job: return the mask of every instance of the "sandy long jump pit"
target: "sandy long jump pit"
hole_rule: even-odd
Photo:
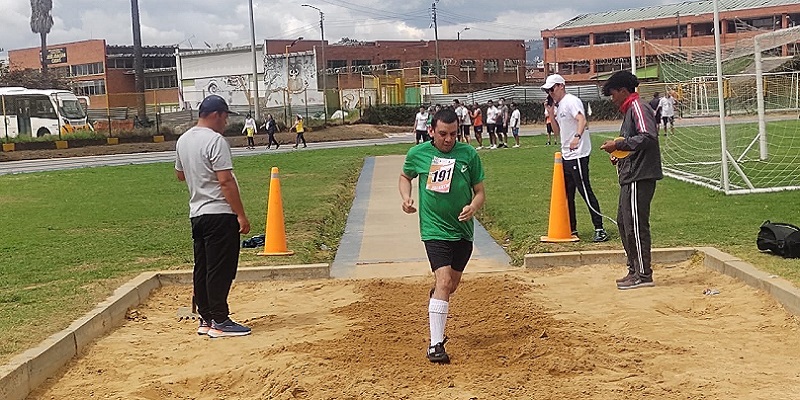
[[[452,299],[447,328],[451,365],[431,365],[424,356],[428,338],[427,302],[431,278],[236,283],[230,299],[234,318],[253,327],[252,336],[214,339],[195,334],[195,322],[177,322],[176,309],[187,304],[190,287],[164,286],[130,314],[124,325],[99,340],[61,372],[32,393],[31,399],[532,399],[795,399],[800,397],[800,323],[770,297],[734,279],[705,269],[698,261],[655,266],[656,287],[624,291],[616,290],[613,280],[623,273],[625,267],[602,265],[467,276]],[[706,288],[718,289],[719,295],[704,295]]]

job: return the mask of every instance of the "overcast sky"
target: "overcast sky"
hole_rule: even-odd
[[[319,13],[315,10],[301,5],[306,3],[320,8],[325,14],[325,37],[332,44],[343,37],[364,40],[434,39],[434,33],[430,26],[432,0],[297,0],[253,0],[256,28],[256,40],[303,37],[309,39],[319,39]],[[541,39],[540,31],[557,25],[579,14],[679,2],[667,0],[564,0],[560,1],[522,0],[497,1],[471,0],[442,0],[437,3],[439,39],[455,39],[460,30],[471,28],[460,33],[463,39]],[[143,45],[179,45],[183,48],[202,48],[230,43],[235,46],[250,45],[248,0],[139,0]],[[105,39],[108,44],[132,45],[130,0],[53,0],[54,25],[47,39],[49,44],[90,39]],[[6,50],[39,46],[39,36],[30,31],[30,2],[25,0],[0,0],[0,48]]]

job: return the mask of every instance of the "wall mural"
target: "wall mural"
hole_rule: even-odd
[[[322,93],[318,91],[315,54],[302,54],[300,55],[291,55],[287,58],[283,55],[269,55],[264,58],[264,78],[265,90],[264,101],[267,107],[283,106],[287,94],[289,103],[294,105],[317,104],[322,104]]]

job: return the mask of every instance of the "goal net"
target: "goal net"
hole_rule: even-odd
[[[755,29],[743,32],[746,38],[722,45],[720,51],[722,74],[722,97],[718,88],[716,51],[714,46],[669,46],[646,41],[646,52],[656,55],[659,70],[659,83],[640,85],[640,94],[648,100],[654,92],[669,92],[676,99],[675,130],[661,130],[663,164],[667,175],[731,194],[763,192],[800,189],[800,66],[800,26],[763,33]],[[724,111],[724,123],[719,122]]]

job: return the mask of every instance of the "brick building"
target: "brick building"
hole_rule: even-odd
[[[633,27],[636,45],[637,65],[649,63],[657,56],[658,48],[653,46],[643,46],[644,41],[666,46],[714,46],[713,2],[704,0],[579,15],[553,28],[541,32],[545,47],[544,58],[547,73],[559,72],[569,81],[587,81],[611,71],[630,68],[631,51],[628,30]],[[792,27],[800,22],[800,4],[795,0],[741,0],[719,7],[721,43],[730,43],[763,32]],[[797,46],[782,46],[781,55],[790,56],[798,54]]]
[[[436,72],[436,42],[424,40],[414,41],[367,41],[344,44],[331,44],[326,41],[324,67],[321,57],[321,40],[299,40],[287,51],[296,52],[315,50],[318,56],[318,68],[327,74],[327,88],[353,89],[362,87],[363,74],[372,74],[378,76],[392,70],[407,69],[410,76],[428,83],[447,78],[452,92],[465,92],[495,86],[524,83],[526,55],[524,41],[520,40],[438,40],[441,68],[438,80]],[[275,55],[285,54],[294,40],[267,40],[268,54]],[[321,76],[319,86],[323,87]]]
[[[90,108],[123,107],[136,107],[133,46],[109,45],[102,39],[89,40],[49,45],[47,49],[48,71],[70,78],[74,81],[74,92],[78,95],[90,96]],[[177,107],[178,101],[177,81],[174,46],[143,46],[145,77],[146,102],[150,106],[158,105],[162,110]],[[40,47],[8,51],[10,69],[40,69]]]

